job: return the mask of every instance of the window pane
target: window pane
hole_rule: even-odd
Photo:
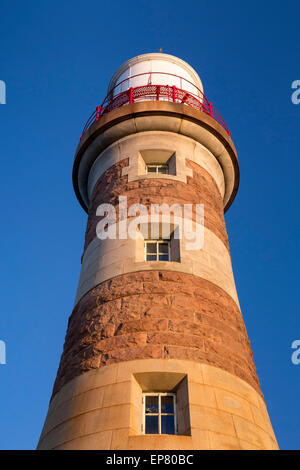
[[[159,243],[159,252],[162,253],[168,253],[168,243]]]
[[[145,420],[145,433],[148,434],[158,434],[158,416],[146,415]]]
[[[169,413],[174,414],[174,401],[173,396],[161,396],[161,413]]]
[[[161,418],[161,433],[164,434],[175,434],[174,417],[173,415],[162,415]]]
[[[146,245],[146,249],[147,253],[156,253],[157,251],[157,244],[155,243],[147,243]]]
[[[168,172],[168,168],[165,166],[160,166],[162,167],[158,167],[158,173],[167,174]]]
[[[145,396],[145,413],[158,413],[158,396]]]
[[[159,255],[159,261],[169,261],[169,259],[168,254],[164,254],[166,255]]]
[[[157,255],[151,255],[147,254],[146,260],[149,261],[156,261],[157,259]]]
[[[150,167],[152,166],[148,166],[147,169],[147,171],[148,173],[153,172],[155,173],[156,171],[156,167],[154,166]]]

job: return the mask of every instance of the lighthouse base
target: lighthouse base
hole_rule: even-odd
[[[52,399],[37,449],[157,450],[165,450],[254,449],[279,449],[276,440],[262,396],[243,380],[221,369],[205,364],[181,360],[144,359],[118,363],[92,370],[77,377],[66,384]],[[178,425],[176,435],[158,434],[143,434],[143,393],[163,391],[176,393],[176,418]]]

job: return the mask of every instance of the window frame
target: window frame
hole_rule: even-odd
[[[169,174],[169,165],[166,163],[146,163],[146,174]],[[166,170],[166,172],[164,173],[157,170],[160,168],[165,168]],[[148,170],[149,167],[154,168],[156,168],[156,171],[150,172]]]
[[[142,430],[143,434],[147,435],[147,434],[151,435],[150,433],[146,433],[146,416],[158,416],[158,433],[152,434],[153,435],[178,435],[177,418],[177,406],[176,393],[172,392],[149,392],[147,393],[143,393],[142,399],[143,405],[143,417]],[[161,416],[174,416],[174,434],[166,434],[161,432]],[[145,396],[158,396],[158,413],[145,413],[146,401]],[[174,412],[173,414],[169,413],[161,413],[161,396],[173,396],[173,402]]]
[[[149,239],[150,240],[144,240],[144,261],[149,262],[169,262],[172,260],[170,259],[171,249],[170,240],[160,239],[153,240]],[[151,253],[147,253],[146,245],[151,243],[156,243],[156,253],[152,253],[154,255],[156,255],[156,260],[147,260],[147,254],[152,254]],[[160,253],[158,245],[163,243],[168,245],[168,260],[159,260],[159,255],[163,255],[163,253]]]

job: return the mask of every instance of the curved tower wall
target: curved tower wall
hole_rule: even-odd
[[[81,272],[73,311],[70,317],[63,351],[47,416],[38,447],[45,449],[278,449],[257,376],[250,345],[239,304],[232,269],[224,212],[231,204],[237,191],[239,176],[237,157],[232,140],[219,124],[210,117],[183,104],[151,101],[126,105],[108,113],[93,125],[81,141],[76,152],[73,177],[76,192],[89,210]],[[96,210],[103,203],[115,206],[117,229],[121,224],[119,196],[126,196],[128,207],[138,203],[150,209],[153,204],[204,205],[203,245],[197,250],[187,249],[188,241],[185,237],[171,244],[171,261],[145,261],[143,224],[138,224],[141,236],[136,240],[119,238],[100,240],[97,236],[97,225],[101,219]],[[177,404],[177,435],[145,434],[143,426],[143,393],[175,393]],[[162,163],[169,162],[169,174],[146,174],[145,165],[154,161]],[[197,217],[195,209],[189,216],[196,227]],[[126,221],[129,225],[136,217],[129,214]],[[173,227],[181,221],[172,219]]]

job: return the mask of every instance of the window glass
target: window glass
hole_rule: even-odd
[[[155,243],[148,242],[147,245],[147,253],[152,254],[150,253],[155,253],[156,255],[157,249],[157,243],[153,242]]]
[[[166,242],[159,242],[159,252],[162,253],[168,253],[168,243]]]
[[[161,418],[161,434],[175,434],[174,419],[174,415],[162,415]]]
[[[154,395],[155,396],[149,395],[151,396],[146,396],[145,409],[145,413],[157,413],[159,412],[158,405],[158,401],[159,397]]]
[[[146,260],[149,261],[156,261],[157,259],[157,255],[155,254],[156,255],[147,254]]]
[[[175,420],[176,413],[175,404],[175,394],[167,393],[159,393],[155,394],[144,394],[144,430],[145,434],[175,434]]]
[[[156,173],[157,169],[156,170],[156,166],[152,166],[148,165],[147,168],[147,173]]]
[[[159,416],[157,415],[147,415],[146,418],[145,427],[146,425],[145,433],[148,434],[158,434],[159,430],[158,426],[158,422]]]
[[[174,413],[174,401],[173,396],[167,395],[165,396],[161,396],[161,413],[168,413],[166,414]]]
[[[168,169],[167,165],[160,165],[162,166],[158,166],[157,171],[159,173],[164,174],[168,174]]]
[[[155,173],[168,174],[168,165],[166,164],[148,164],[147,166],[146,164],[146,169],[147,173]]]
[[[145,260],[148,261],[169,261],[170,259],[169,251],[170,246],[170,242],[161,240],[159,241],[146,241],[145,244]]]

